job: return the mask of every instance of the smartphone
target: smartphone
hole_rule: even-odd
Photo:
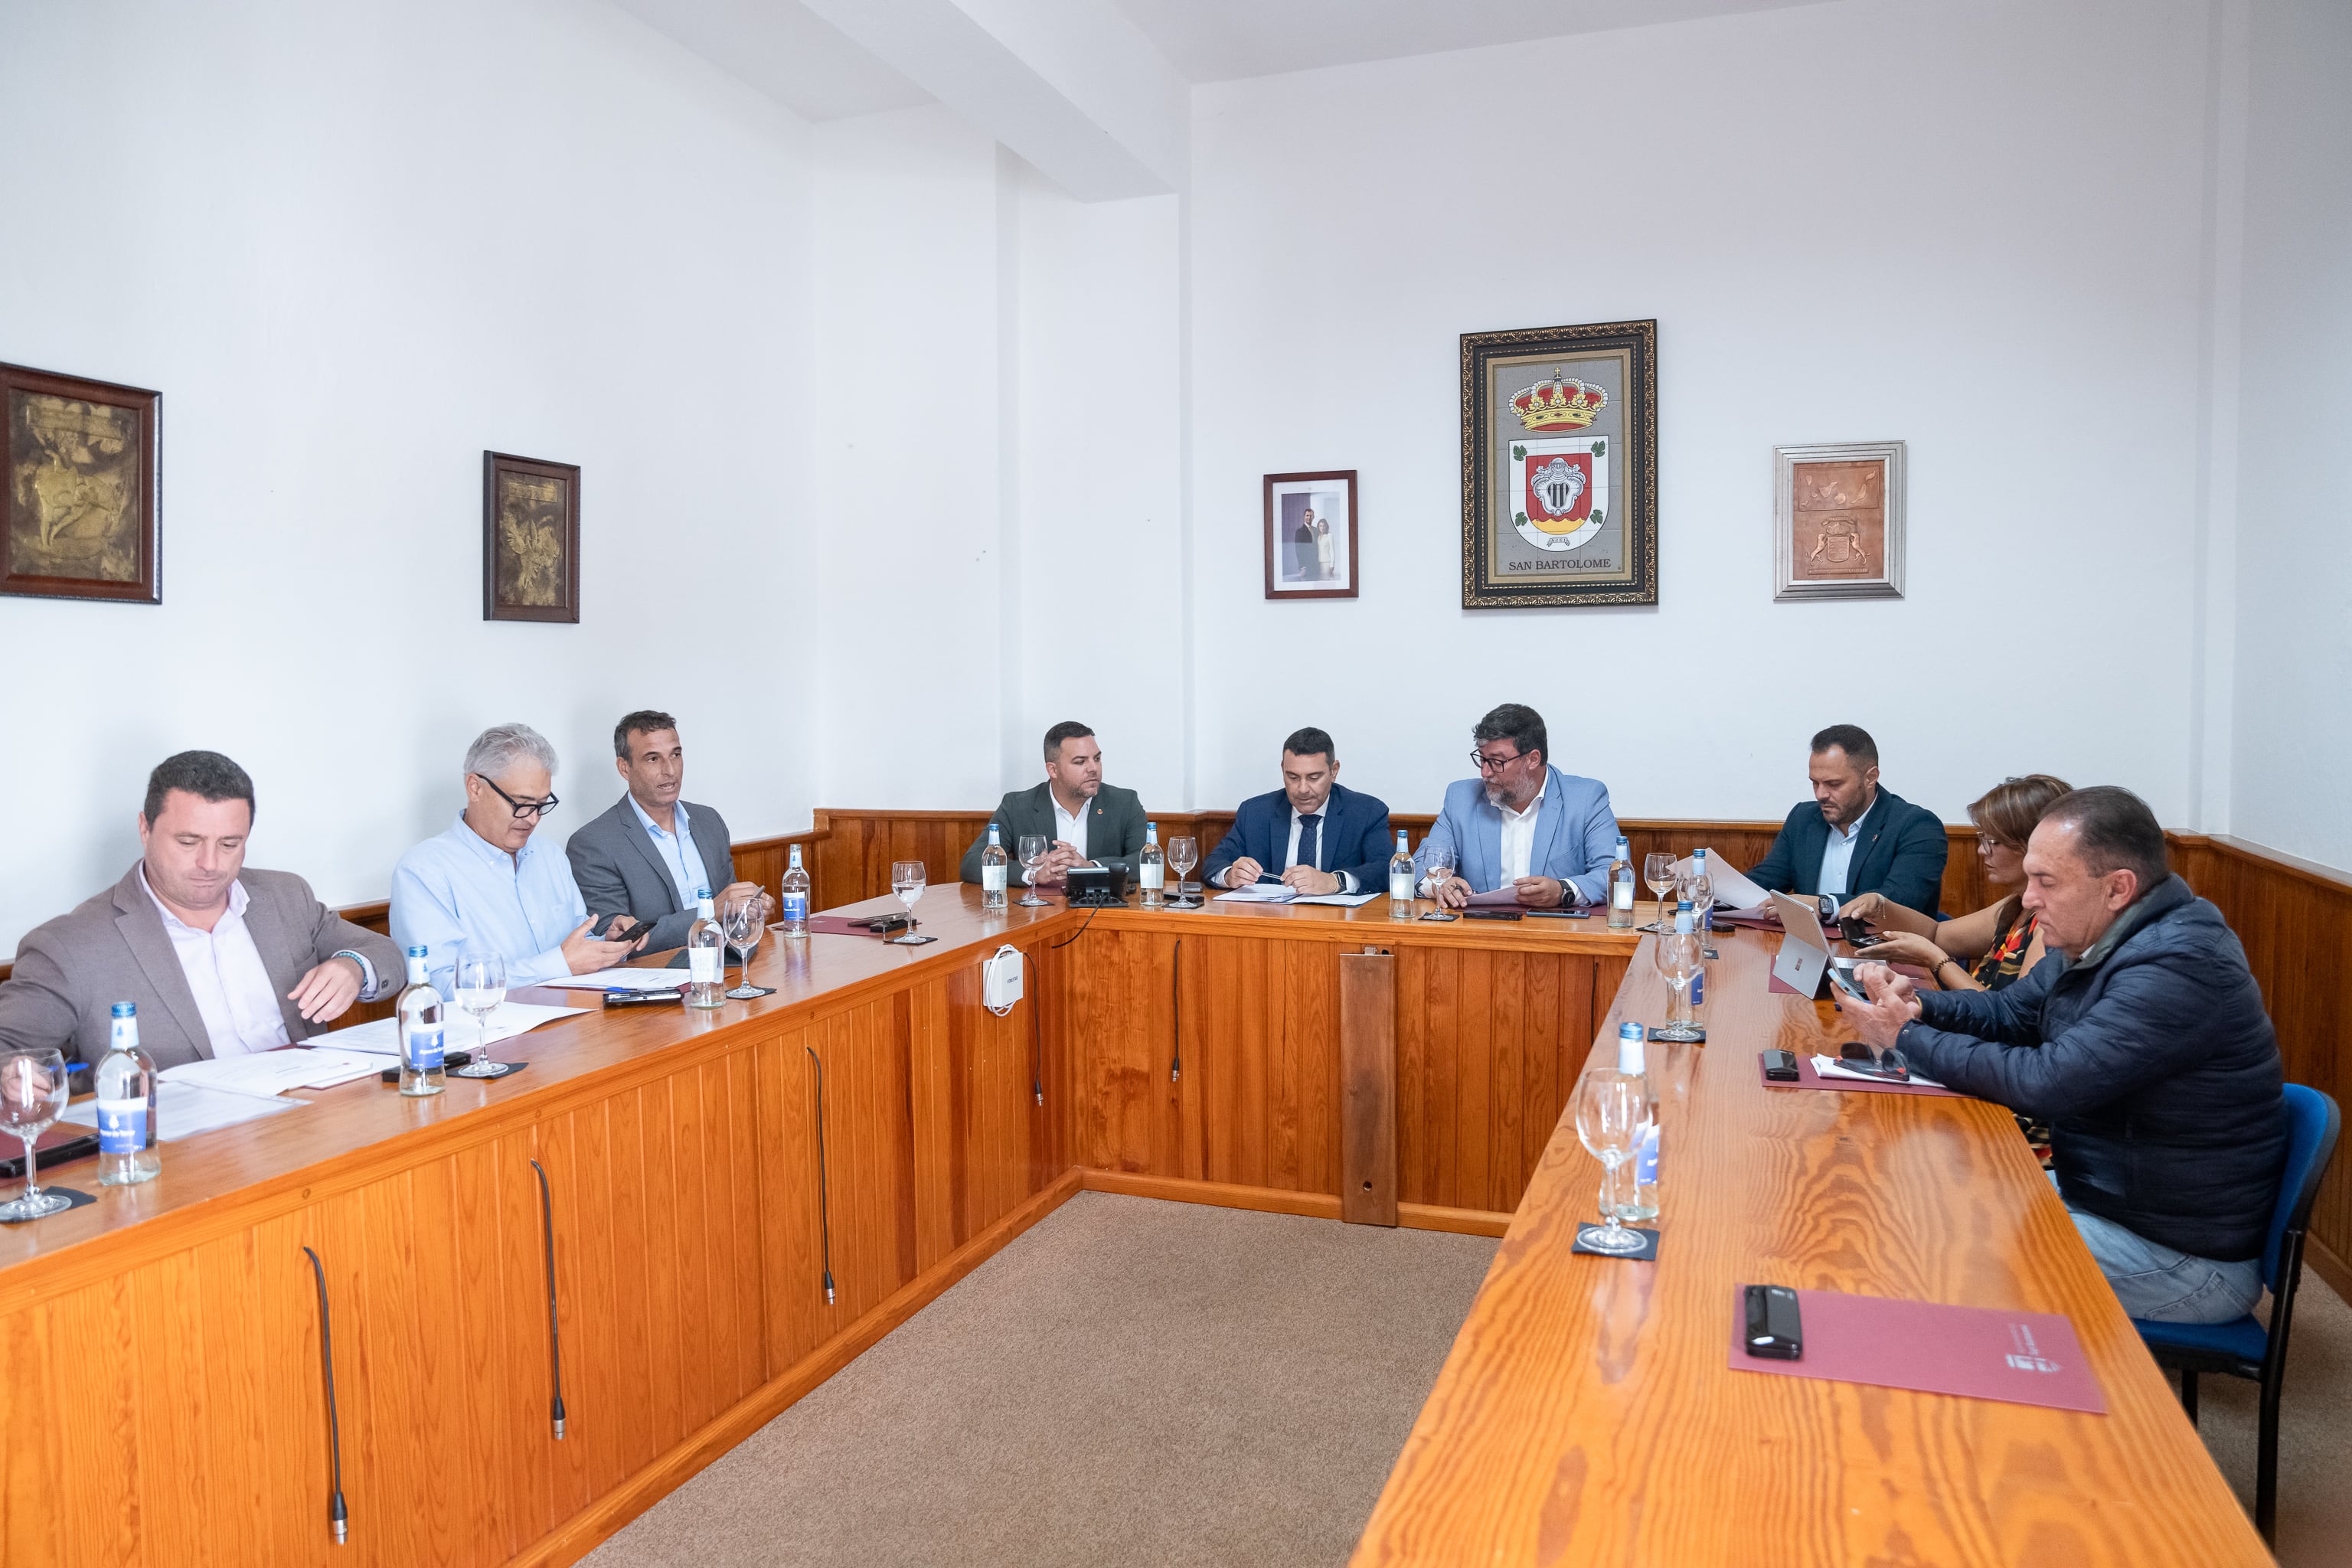
[[[1497,907],[1470,907],[1462,911],[1466,918],[1474,920],[1520,921],[1528,911],[1517,908]]]
[[[1531,917],[1577,920],[1588,920],[1591,917],[1589,910],[1580,909],[1551,908],[1548,909],[1528,909],[1523,912]]]
[[[1802,1357],[1802,1334],[1799,1297],[1793,1289],[1779,1286],[1749,1285],[1745,1288],[1745,1318],[1744,1348],[1749,1356],[1797,1361]]]
[[[1768,1080],[1779,1082],[1801,1080],[1797,1056],[1784,1049],[1773,1048],[1761,1052],[1765,1077]]]
[[[1858,950],[1875,945],[1883,939],[1869,932],[1866,922],[1858,918],[1841,917],[1838,923],[1841,933],[1847,942]]]
[[[1855,999],[1868,1002],[1868,995],[1851,965],[1842,964],[1833,960],[1829,966],[1829,976],[1835,986]]]

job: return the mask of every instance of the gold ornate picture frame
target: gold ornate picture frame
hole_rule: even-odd
[[[486,451],[484,455],[483,585],[485,620],[577,624],[579,620],[580,467]]]
[[[1655,605],[1658,600],[1655,321],[1650,320],[1463,334],[1461,339],[1462,467],[1462,602],[1465,609]]]
[[[160,393],[0,363],[0,594],[160,605]]]
[[[1903,597],[1905,582],[1905,442],[1883,441],[1776,447],[1775,601]]]

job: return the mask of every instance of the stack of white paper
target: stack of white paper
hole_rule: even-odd
[[[1818,1053],[1811,1058],[1816,1075],[1827,1079],[1842,1079],[1880,1082],[1890,1081],[1878,1075],[1854,1071],[1834,1058]],[[1915,1070],[1910,1072],[1905,1082],[1929,1088],[1945,1088],[1941,1083],[1928,1079]]]
[[[377,1073],[382,1065],[362,1052],[330,1047],[277,1050],[194,1060],[161,1070],[162,1080],[246,1095],[272,1097],[297,1088],[324,1089]]]
[[[1217,895],[1216,901],[1285,903],[1294,901],[1298,896],[1287,885],[1271,882],[1257,882]]]
[[[683,985],[688,978],[686,971],[625,967],[608,969],[583,974],[565,976],[532,983],[544,987],[601,991],[616,990],[643,992],[672,989]]]
[[[170,1142],[255,1119],[274,1115],[308,1102],[205,1088],[164,1077],[159,1081],[157,1098],[158,1142]],[[69,1106],[59,1120],[96,1128],[98,1111],[94,1097]]]
[[[1731,865],[1710,847],[1708,851],[1709,875],[1716,907],[1744,910],[1760,908],[1769,901],[1769,893]],[[1676,876],[1687,876],[1693,868],[1694,858],[1686,858],[1675,863]]]
[[[503,1002],[487,1016],[488,1043],[494,1043],[517,1037],[552,1020],[583,1014],[588,1009],[509,1002]],[[399,1056],[398,1019],[387,1016],[336,1032],[331,1037],[337,1047],[374,1056]],[[445,1047],[451,1051],[471,1050],[485,1043],[475,1027],[472,1015],[445,1005]],[[383,1063],[371,1060],[371,1068],[380,1068]]]

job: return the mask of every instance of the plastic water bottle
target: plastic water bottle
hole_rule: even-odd
[[[1156,823],[1147,822],[1147,839],[1137,858],[1141,906],[1147,908],[1160,908],[1164,903],[1165,855],[1159,841]]]
[[[1634,1159],[1634,1190],[1633,1203],[1620,1205],[1619,1218],[1631,1221],[1654,1218],[1658,1214],[1659,1148],[1658,1100],[1654,1077],[1647,1071],[1645,1058],[1646,1028],[1640,1023],[1628,1021],[1621,1025],[1617,1067],[1620,1072],[1640,1075],[1643,1079],[1650,1113],[1648,1123],[1636,1148]]]
[[[715,901],[709,888],[698,889],[696,919],[690,928],[686,943],[690,969],[686,1001],[689,1007],[715,1009],[724,1005],[724,934],[715,915]]]
[[[426,976],[427,947],[413,946],[405,949],[406,982],[395,1003],[401,1050],[400,1092],[404,1096],[418,1097],[442,1094],[446,1089],[444,1014],[444,999]]]
[[[1712,932],[1712,910],[1715,900],[1707,851],[1702,847],[1694,851],[1692,871],[1684,881],[1680,896],[1690,900],[1694,910],[1694,929],[1705,938]]]
[[[1635,870],[1630,858],[1629,839],[1622,835],[1617,837],[1608,874],[1610,899],[1607,923],[1610,929],[1630,930],[1634,924]]]
[[[161,1167],[157,1142],[157,1074],[152,1059],[140,1047],[135,1004],[121,1002],[111,1005],[110,1047],[94,1072],[100,1151],[99,1182],[103,1186],[134,1185],[156,1178]]]
[[[1675,930],[1678,932],[1693,932],[1696,937],[1695,950],[1696,955],[1689,990],[1690,1008],[1693,1021],[1697,1021],[1700,1010],[1705,1003],[1705,976],[1706,970],[1706,953],[1708,938],[1697,929],[1697,915],[1690,900],[1685,899],[1677,901]]]
[[[992,820],[988,826],[986,845],[981,855],[982,909],[984,913],[1003,913],[1007,909],[1007,884],[1010,857],[1001,842],[999,825]]]
[[[810,878],[803,864],[801,845],[790,847],[788,868],[782,879],[779,913],[782,934],[788,939],[807,937],[810,898]]]
[[[1388,865],[1390,915],[1392,920],[1412,920],[1414,913],[1415,893],[1414,865],[1408,847],[1406,831],[1400,829],[1396,834],[1395,850]]]

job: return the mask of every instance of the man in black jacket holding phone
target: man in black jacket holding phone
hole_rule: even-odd
[[[1882,964],[1862,966],[1871,1001],[1843,1004],[1858,1034],[1875,1047],[1898,1047],[1912,1068],[1946,1085],[2052,1123],[2053,1177],[2087,1246],[2132,1317],[2179,1322],[2228,1322],[2250,1311],[2262,1295],[2260,1263],[2285,1153],[2285,1123],[2278,1044],[2240,943],[2217,910],[2168,870],[2162,831],[2146,805],[2127,791],[2102,785],[2061,796],[2034,828],[2025,858],[2024,907],[2039,915],[2051,955],[2003,991],[1921,992]]]

